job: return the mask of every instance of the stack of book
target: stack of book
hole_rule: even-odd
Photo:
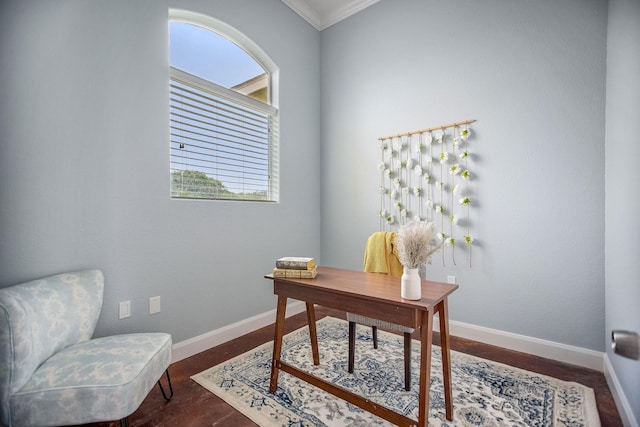
[[[317,267],[314,258],[306,257],[283,257],[276,260],[276,264],[273,270],[273,277],[315,278],[317,274]]]

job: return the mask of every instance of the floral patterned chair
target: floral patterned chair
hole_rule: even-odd
[[[166,401],[173,396],[168,370],[171,359],[171,335],[164,333],[145,333],[120,335],[91,339],[103,303],[104,275],[98,270],[87,270],[53,276],[10,287],[0,289],[0,424],[11,427],[67,425],[116,420],[127,426],[129,415],[134,412],[157,382]],[[165,371],[170,392],[168,397],[159,381]]]

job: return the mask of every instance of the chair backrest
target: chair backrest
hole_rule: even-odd
[[[403,267],[398,259],[395,244],[396,232],[391,232],[379,231],[370,235],[367,241],[364,254],[363,271],[367,272],[380,273],[400,277],[403,271]]]
[[[71,345],[88,340],[92,337],[102,307],[104,284],[104,276],[100,270],[85,270],[57,275],[5,288],[0,289],[0,424],[9,425],[9,399],[12,394],[24,386],[41,363],[57,352]]]

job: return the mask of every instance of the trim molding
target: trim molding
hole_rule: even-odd
[[[588,349],[507,332],[456,321],[449,321],[451,335],[505,348],[575,365],[603,372],[604,367],[603,360],[604,353]],[[434,330],[439,330],[439,323],[434,321]]]
[[[450,334],[456,336],[538,356],[596,370],[600,372],[605,371],[604,359],[605,353],[596,351],[516,334],[456,321],[450,321]],[[176,362],[231,340],[275,322],[276,309],[274,309],[175,344],[172,348],[172,361]],[[304,302],[297,301],[287,306],[287,317],[306,311]],[[434,321],[434,330],[439,330],[439,323]]]
[[[274,323],[276,318],[276,309],[268,311],[220,328],[172,345],[172,363],[179,361],[251,332]],[[286,315],[289,317],[305,311],[306,307],[304,302],[298,301],[287,305]]]
[[[361,11],[378,2],[380,0],[360,0],[356,1],[347,2],[341,7],[326,14],[324,21],[322,23],[323,29],[327,28],[334,24],[343,20]]]
[[[604,374],[619,412],[622,422],[625,427],[640,427],[638,420],[636,420],[629,402],[623,390],[608,356],[605,352],[604,359]]]
[[[305,1],[295,0],[281,0],[285,4],[319,31],[321,31],[342,20],[347,18],[376,3],[381,0],[350,0],[334,1],[329,10],[322,11],[323,7],[319,7],[321,2],[326,0]]]
[[[303,2],[296,2],[292,0],[282,0],[286,5],[299,15],[310,24],[317,30],[320,31],[324,29],[322,20],[318,13],[311,7],[307,4]]]

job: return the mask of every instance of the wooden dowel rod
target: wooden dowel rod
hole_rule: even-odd
[[[442,130],[446,128],[464,125],[472,123],[476,121],[475,119],[470,119],[464,121],[443,125],[433,127],[404,133],[382,137],[378,138],[379,141],[406,136],[410,136],[412,135],[424,133],[436,130]]]

